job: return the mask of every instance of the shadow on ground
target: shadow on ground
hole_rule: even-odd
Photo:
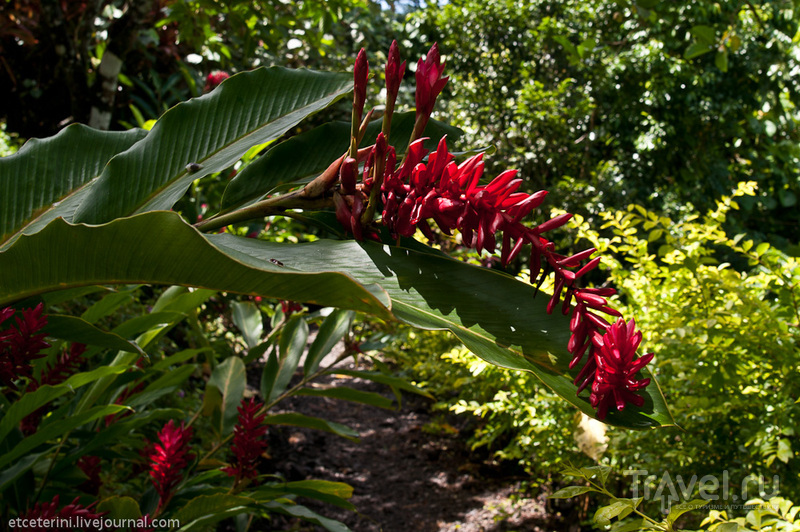
[[[261,472],[276,472],[291,480],[312,478],[346,482],[355,488],[351,502],[360,510],[357,514],[340,508],[318,504],[313,501],[299,501],[322,515],[342,521],[355,532],[438,532],[577,531],[581,529],[570,518],[549,508],[544,494],[533,499],[517,493],[523,478],[519,471],[510,471],[481,460],[467,450],[461,430],[441,421],[435,422],[428,410],[431,402],[421,397],[404,395],[402,409],[391,410],[319,397],[295,397],[281,404],[283,408],[347,425],[361,434],[361,441],[357,443],[326,433],[291,427],[274,427],[270,429],[270,459]],[[389,389],[365,380],[339,375],[329,377],[318,384],[323,386],[342,385],[391,395]],[[274,521],[275,530],[315,530],[298,522]]]

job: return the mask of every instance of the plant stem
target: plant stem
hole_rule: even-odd
[[[671,527],[666,528],[660,523],[651,518],[640,511],[634,507],[632,511],[650,523],[654,527],[657,529],[667,531],[671,530]],[[596,483],[586,476],[584,477],[589,483],[592,486],[603,494],[617,502],[618,498],[610,492],[602,485]]]
[[[50,464],[42,479],[41,484],[32,502],[35,504],[39,499],[49,477],[56,463],[56,458],[60,453],[63,446],[66,440],[70,436],[71,430],[61,437],[61,439],[53,457],[50,462]]]
[[[333,203],[331,198],[323,197],[308,197],[305,193],[305,188],[290,193],[265,199],[250,206],[225,214],[216,216],[200,222],[193,226],[202,232],[210,232],[232,224],[273,215],[283,214],[288,209],[316,209],[332,207]]]

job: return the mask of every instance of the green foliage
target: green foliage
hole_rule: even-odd
[[[656,463],[673,473],[695,471],[719,474],[726,469],[739,479],[750,473],[768,475],[779,474],[787,490],[797,482],[797,464],[791,445],[797,446],[798,406],[795,402],[800,384],[797,371],[800,276],[798,261],[766,243],[757,244],[741,235],[730,238],[723,229],[727,216],[755,192],[753,183],[741,183],[732,197],[720,198],[716,209],[701,217],[691,213],[678,223],[634,205],[627,211],[604,214],[604,227],[614,234],[603,238],[585,221],[577,220],[581,233],[602,251],[617,253],[618,260],[606,260],[612,282],[621,289],[621,303],[645,330],[645,345],[656,354],[656,374],[670,384],[666,392],[677,408],[676,421],[686,432],[639,434],[615,433],[611,456],[625,465]]]
[[[576,395],[567,347],[570,320],[561,314],[549,314],[533,286],[502,273],[460,262],[415,240],[380,234],[363,241],[310,237],[303,244],[283,233],[270,242],[248,227],[227,226],[277,215],[294,217],[315,227],[321,236],[344,236],[333,213],[336,175],[322,166],[309,169],[308,145],[281,138],[303,120],[347,94],[349,75],[271,68],[235,75],[210,94],[171,108],[149,131],[101,132],[75,124],[49,140],[29,142],[19,153],[0,160],[3,214],[0,218],[0,302],[26,308],[41,303],[52,315],[46,333],[58,340],[31,373],[12,374],[3,366],[5,387],[0,389],[1,432],[0,467],[10,466],[0,479],[2,513],[20,516],[58,493],[99,499],[113,516],[146,515],[179,519],[184,530],[200,528],[227,518],[249,514],[249,521],[236,521],[246,529],[256,519],[279,513],[301,518],[334,531],[344,527],[297,504],[296,497],[305,497],[351,509],[349,487],[324,482],[288,483],[252,469],[262,449],[253,443],[272,425],[291,425],[327,431],[356,441],[358,434],[347,426],[294,412],[269,412],[285,399],[298,394],[336,398],[391,408],[388,398],[343,387],[320,393],[307,389],[311,381],[332,371],[324,355],[347,336],[356,310],[425,330],[448,330],[489,364],[525,371],[585,415],[596,416],[586,394]],[[631,428],[656,428],[673,422],[657,384],[641,392],[645,404],[609,413],[606,423]],[[221,188],[232,167],[242,171],[231,184],[249,191],[235,200],[242,207],[229,213],[222,200],[228,191],[202,196],[204,179]],[[377,366],[378,371],[334,370],[390,386],[399,402],[399,390],[426,394]],[[26,329],[19,320],[0,339],[13,368],[37,360],[35,354],[9,347]],[[281,311],[272,311],[267,335],[260,297],[279,298],[341,310],[297,315],[302,306],[284,301]],[[262,363],[259,391],[265,405],[248,402],[248,365]],[[198,199],[216,198],[199,216],[218,213],[196,223]],[[226,301],[216,291],[254,296],[253,301]],[[424,132],[441,137],[450,128],[432,121]],[[84,359],[74,352],[68,341],[88,345]],[[278,178],[261,179],[275,161],[281,172]],[[320,331],[309,349],[310,323]],[[263,163],[255,155],[274,142]],[[148,284],[174,285],[158,294]],[[97,466],[105,473],[102,491],[98,484]],[[74,465],[82,456],[91,464]],[[414,135],[423,132],[418,119]]]
[[[618,2],[606,0],[556,2],[545,0],[487,2],[456,0],[421,12],[412,19],[418,31],[450,52],[447,59],[453,81],[448,113],[476,144],[498,144],[504,166],[519,168],[532,187],[550,189],[570,213],[587,207],[596,212],[634,202],[671,215],[690,203],[703,213],[740,181],[755,180],[759,185],[759,195],[742,202],[740,216],[727,222],[736,232],[753,231],[783,247],[793,242],[793,229],[800,221],[795,206],[800,189],[796,177],[799,153],[797,113],[800,91],[797,75],[797,8],[790,2]]]
[[[574,420],[581,416],[539,383],[531,374],[507,370],[487,363],[445,335],[422,334],[409,330],[397,335],[384,352],[401,369],[402,374],[434,395],[437,400],[434,409],[473,417],[466,431],[470,447],[474,450],[489,453],[494,459],[516,463],[537,481],[548,480],[551,471],[568,461],[576,462],[589,459],[577,450],[574,436],[577,426]]]
[[[582,484],[565,487],[548,497],[554,499],[570,498],[588,493],[596,493],[612,499],[611,504],[600,507],[595,513],[592,520],[596,528],[616,532],[649,531],[653,530],[667,532],[685,529],[679,523],[686,521],[688,512],[706,511],[707,515],[700,525],[703,528],[697,531],[720,532],[768,532],[791,531],[800,529],[800,519],[796,518],[800,510],[800,506],[795,506],[791,501],[781,497],[773,497],[767,500],[755,498],[744,501],[745,513],[744,517],[728,518],[729,512],[708,508],[717,499],[712,499],[700,489],[700,497],[672,506],[666,516],[662,519],[653,518],[645,512],[642,497],[632,498],[622,498],[615,496],[608,486],[608,478],[612,471],[609,467],[599,466],[578,468],[570,466],[562,470],[562,475],[575,478]]]

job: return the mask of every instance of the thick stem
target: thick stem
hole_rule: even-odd
[[[421,137],[427,124],[429,120],[429,116],[423,114],[419,114],[416,118],[415,124],[409,141],[409,145]]]
[[[384,157],[376,157],[375,163],[373,167],[374,174],[372,187],[368,201],[367,207],[361,217],[361,225],[364,226],[372,222],[376,209],[377,209],[378,197],[380,193],[384,176],[384,169],[385,161]]]
[[[383,116],[382,125],[382,131],[388,141],[391,129],[391,123],[394,110],[395,102],[389,98],[386,103],[386,108]]]
[[[273,215],[283,214],[288,209],[317,209],[333,207],[332,197],[305,197],[304,189],[279,196],[269,198],[245,208],[201,221],[193,226],[202,232],[210,232],[232,224]]]

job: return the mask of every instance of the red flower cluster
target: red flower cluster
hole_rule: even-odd
[[[4,330],[0,331],[0,384],[16,389],[14,381],[21,377],[32,378],[32,373],[31,361],[43,357],[40,352],[51,345],[44,341],[46,334],[38,332],[47,324],[47,317],[42,315],[43,306],[40,302],[35,308],[22,310],[21,315],[15,318],[16,326],[11,326]],[[11,307],[0,310],[0,325],[16,313]]]
[[[150,474],[153,483],[160,498],[156,514],[166,506],[173,495],[173,491],[182,478],[182,470],[187,464],[192,455],[189,451],[189,441],[192,435],[191,427],[185,428],[183,422],[179,427],[175,426],[174,420],[170,420],[158,435],[159,442],[154,445],[148,452],[151,470]]]
[[[29,524],[34,523],[35,525],[37,519],[74,519],[81,518],[84,524],[90,520],[100,519],[108,512],[95,512],[92,508],[95,503],[85,507],[78,503],[79,498],[77,497],[69,504],[59,510],[59,495],[57,495],[48,503],[37,503],[34,507],[24,514],[19,517],[22,519],[27,519]],[[26,530],[38,532],[47,532],[53,528],[42,526],[29,526]]]
[[[29,382],[26,391],[28,393],[33,392],[43,385],[54,385],[62,383],[74,373],[76,372],[81,362],[81,358],[86,349],[85,344],[72,343],[69,350],[65,350],[57,359],[57,362],[52,367],[48,362],[48,367],[37,380],[33,379]],[[39,422],[42,416],[46,411],[48,407],[42,407],[27,415],[21,422],[21,430],[26,434],[31,434],[36,432]]]
[[[235,464],[221,469],[229,475],[236,478],[237,484],[242,478],[254,479],[258,476],[257,463],[267,445],[264,436],[267,431],[267,426],[263,424],[266,414],[256,415],[259,410],[263,407],[263,403],[256,403],[255,399],[251,397],[249,402],[243,399],[240,405],[237,409],[239,413],[238,421],[234,429],[233,443],[231,447],[235,457]]]
[[[76,464],[88,478],[78,488],[90,494],[96,495],[98,494],[102,483],[100,476],[101,470],[101,458],[98,456],[84,455],[77,460]]]
[[[302,304],[294,301],[281,300],[280,303],[282,312],[287,319],[293,313],[301,312],[304,308]]]
[[[215,88],[225,80],[231,76],[227,72],[223,71],[212,71],[206,78],[206,82],[204,88],[204,92],[209,92]]]
[[[597,365],[596,376],[592,386],[591,405],[598,410],[598,417],[602,419],[613,404],[618,410],[622,410],[627,402],[640,407],[644,404],[644,399],[633,392],[648,386],[650,378],[638,380],[634,376],[651,361],[654,355],[650,353],[635,360],[635,355],[642,338],[642,333],[635,330],[635,323],[633,319],[626,323],[620,318],[616,323],[610,326],[603,336],[596,332],[592,336],[592,344],[596,349],[596,361]]]
[[[501,260],[504,266],[514,260],[526,245],[530,246],[531,283],[539,287],[551,270],[555,273],[554,292],[546,308],[550,314],[560,302],[563,314],[571,314],[568,350],[573,355],[569,368],[574,369],[586,358],[574,381],[579,393],[592,384],[590,401],[602,420],[612,404],[621,411],[628,402],[641,406],[645,400],[633,392],[647,386],[649,379],[636,381],[633,376],[651,360],[651,354],[634,361],[640,335],[634,334],[632,321],[627,327],[628,333],[620,333],[601,315],[622,316],[606,300],[616,292],[609,288],[579,288],[579,280],[599,264],[600,258],[591,259],[594,247],[568,257],[556,253],[554,244],[541,235],[567,224],[572,214],[559,215],[532,228],[521,222],[544,202],[546,190],[530,194],[518,191],[522,184],[515,170],[505,171],[485,185],[480,184],[484,170],[481,153],[457,165],[443,138],[434,153],[427,154],[419,137],[431,114],[436,98],[447,82],[436,44],[417,65],[417,121],[405,158],[398,168],[395,150],[381,133],[365,159],[363,181],[357,185],[355,178],[358,161],[345,157],[339,167],[340,185],[333,195],[339,222],[359,240],[365,236],[376,196],[382,201],[382,222],[394,236],[411,237],[417,229],[430,238],[434,237],[431,222],[447,235],[458,229],[466,246],[493,253],[502,234]],[[386,70],[387,92],[391,96],[399,77],[399,57],[393,44]],[[613,343],[614,349],[602,348]]]

